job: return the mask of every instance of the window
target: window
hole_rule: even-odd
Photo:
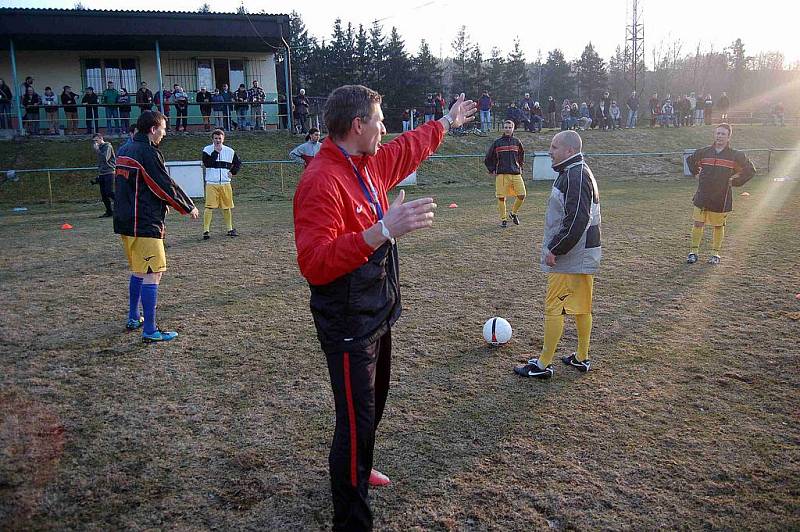
[[[94,88],[95,92],[102,92],[105,88],[108,81],[112,81],[117,89],[125,87],[129,93],[138,89],[138,77],[136,60],[132,58],[107,58],[103,59],[91,58],[83,59],[83,70],[85,78],[85,86],[90,86]]]
[[[229,62],[230,74],[230,86],[233,91],[237,90],[240,84],[245,84],[244,65],[244,61],[231,59]]]
[[[215,86],[212,65],[212,61],[208,59],[199,59],[197,62],[197,82],[198,88],[204,87],[213,92]]]

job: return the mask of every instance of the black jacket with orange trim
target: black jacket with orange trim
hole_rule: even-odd
[[[712,144],[708,147],[697,149],[687,160],[687,164],[692,173],[698,176],[698,187],[693,199],[693,203],[696,207],[714,212],[730,212],[732,208],[732,191],[731,186],[742,186],[755,175],[756,170],[751,160],[741,151],[735,150],[728,146],[718,153]]]
[[[149,140],[146,134],[137,133],[132,142],[127,143],[118,150],[115,177],[114,228],[114,232],[121,235],[164,239],[165,231],[165,216],[170,206],[182,214],[189,214],[195,206],[192,201],[168,174],[162,154]]]
[[[512,174],[517,175],[522,174],[524,161],[524,149],[522,144],[517,137],[504,135],[496,140],[489,149],[486,155],[484,163],[490,173],[497,174]]]

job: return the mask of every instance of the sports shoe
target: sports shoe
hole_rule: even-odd
[[[714,265],[718,265],[720,262],[720,256],[716,255],[709,256],[708,263]]]
[[[387,476],[380,472],[372,468],[368,482],[369,486],[374,487],[383,487],[387,486],[391,484],[391,480]]]
[[[203,239],[206,240],[210,239],[210,235],[208,231],[204,231],[206,232],[203,232]]]
[[[512,212],[510,215],[511,219],[515,225],[520,225],[520,221],[518,215]]]
[[[518,375],[525,377],[532,377],[544,380],[553,377],[554,371],[551,364],[544,369],[540,369],[537,363],[538,359],[534,358],[529,360],[528,364],[516,367],[514,370]]]
[[[238,234],[235,228],[227,232],[227,236],[232,237],[237,237],[238,235]]]
[[[562,357],[562,362],[567,365],[574,367],[583,373],[588,372],[591,366],[591,363],[589,359],[583,361],[577,360],[576,353],[572,353],[572,354],[568,356]]]
[[[173,331],[164,331],[157,329],[155,333],[151,334],[143,333],[142,336],[142,342],[147,343],[164,342],[174,340],[178,335],[178,333]]]
[[[686,262],[689,264],[693,264],[697,262],[698,258],[697,254],[693,253],[689,253]]]
[[[128,319],[126,326],[126,330],[132,331],[138,329],[142,327],[145,319],[141,316],[137,319]]]
[[[508,222],[506,220],[502,220],[500,226],[502,228],[507,228],[508,226]]]

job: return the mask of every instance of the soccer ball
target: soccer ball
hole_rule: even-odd
[[[493,317],[486,321],[483,328],[483,336],[486,342],[494,346],[502,345],[508,342],[512,336],[512,328],[508,321],[500,317]]]

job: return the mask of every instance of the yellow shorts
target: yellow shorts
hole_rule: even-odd
[[[509,196],[521,196],[526,195],[526,188],[522,176],[518,174],[497,174],[496,179],[496,198],[503,198]]]
[[[207,183],[205,189],[205,208],[212,208],[231,209],[234,207],[233,198],[232,187],[230,183],[219,185],[211,184]]]
[[[693,209],[693,221],[700,222],[713,226],[725,226],[728,213],[723,213],[715,212],[700,208],[695,206]]]
[[[544,310],[544,315],[577,314],[590,314],[592,310],[593,274],[579,274],[549,273],[548,279]]]
[[[144,274],[149,273],[156,273],[166,271],[166,258],[163,240],[158,238],[140,237],[136,237],[121,235],[123,245],[131,272]]]

